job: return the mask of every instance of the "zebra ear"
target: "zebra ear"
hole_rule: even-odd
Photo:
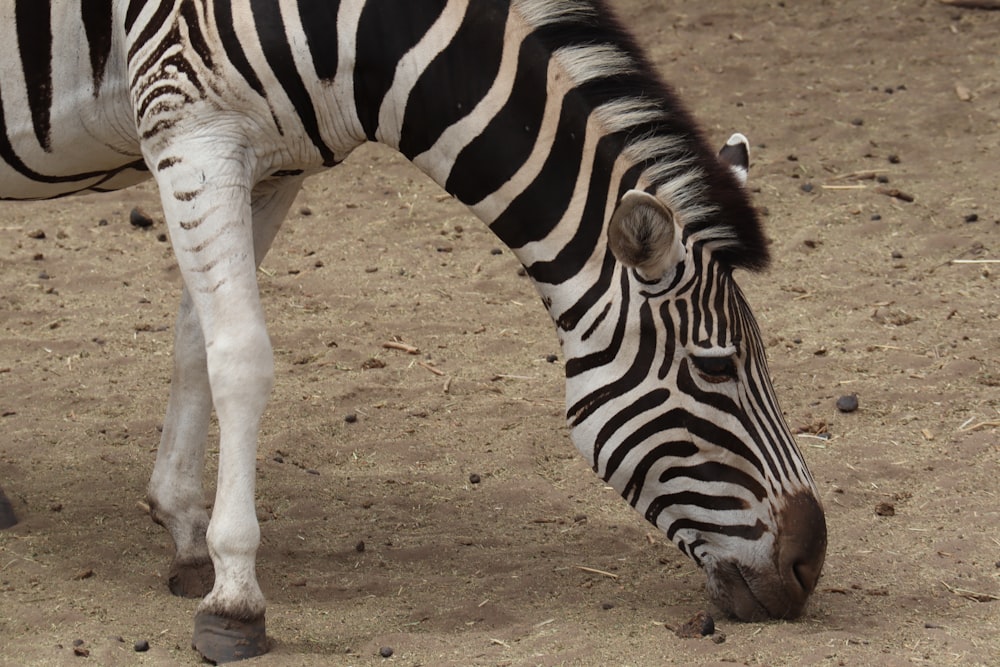
[[[658,280],[681,260],[683,252],[680,242],[680,234],[670,209],[654,196],[643,191],[628,190],[612,215],[608,231],[608,242],[610,250],[622,264],[634,268],[646,279]]]
[[[749,143],[747,139],[743,134],[735,133],[728,140],[726,144],[719,152],[718,156],[720,160],[724,165],[729,166],[741,186],[745,186],[748,180],[749,158]]]

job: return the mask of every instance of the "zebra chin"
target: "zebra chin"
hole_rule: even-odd
[[[784,509],[777,515],[777,533],[773,550],[765,564],[745,563],[738,560],[720,560],[705,568],[708,578],[707,590],[712,601],[724,612],[740,620],[750,622],[774,619],[794,620],[802,615],[817,584],[824,564],[827,544],[827,533],[825,519],[821,505],[811,493],[801,492],[786,499]]]

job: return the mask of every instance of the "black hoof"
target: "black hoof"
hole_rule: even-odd
[[[0,488],[0,530],[14,526],[18,521],[11,504],[9,500]]]
[[[171,565],[168,577],[168,585],[172,595],[189,598],[201,598],[207,595],[212,589],[214,585],[214,569],[210,559],[204,559],[184,562],[175,560]]]
[[[266,637],[264,617],[250,621],[240,621],[205,612],[198,612],[195,617],[195,626],[192,647],[207,661],[213,664],[220,664],[234,662],[262,655],[268,652],[268,641]]]

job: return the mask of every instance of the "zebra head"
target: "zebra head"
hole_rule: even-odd
[[[733,278],[734,268],[761,268],[767,261],[765,242],[756,219],[685,225],[659,195],[635,188],[622,195],[607,227],[613,279],[589,324],[584,317],[578,335],[563,335],[566,364],[568,418],[576,445],[591,462],[595,471],[707,573],[709,594],[724,611],[744,620],[798,617],[815,587],[825,558],[826,526],[818,492],[774,396],[759,330],[748,303]],[[746,139],[736,134],[720,154],[722,178],[745,183],[748,158]]]

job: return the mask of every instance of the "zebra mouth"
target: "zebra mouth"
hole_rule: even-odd
[[[715,603],[726,613],[740,620],[749,622],[760,621],[783,616],[779,614],[774,614],[758,596],[756,591],[765,589],[760,584],[766,585],[765,578],[756,573],[748,573],[744,568],[733,562],[722,562],[709,575],[709,593]]]

